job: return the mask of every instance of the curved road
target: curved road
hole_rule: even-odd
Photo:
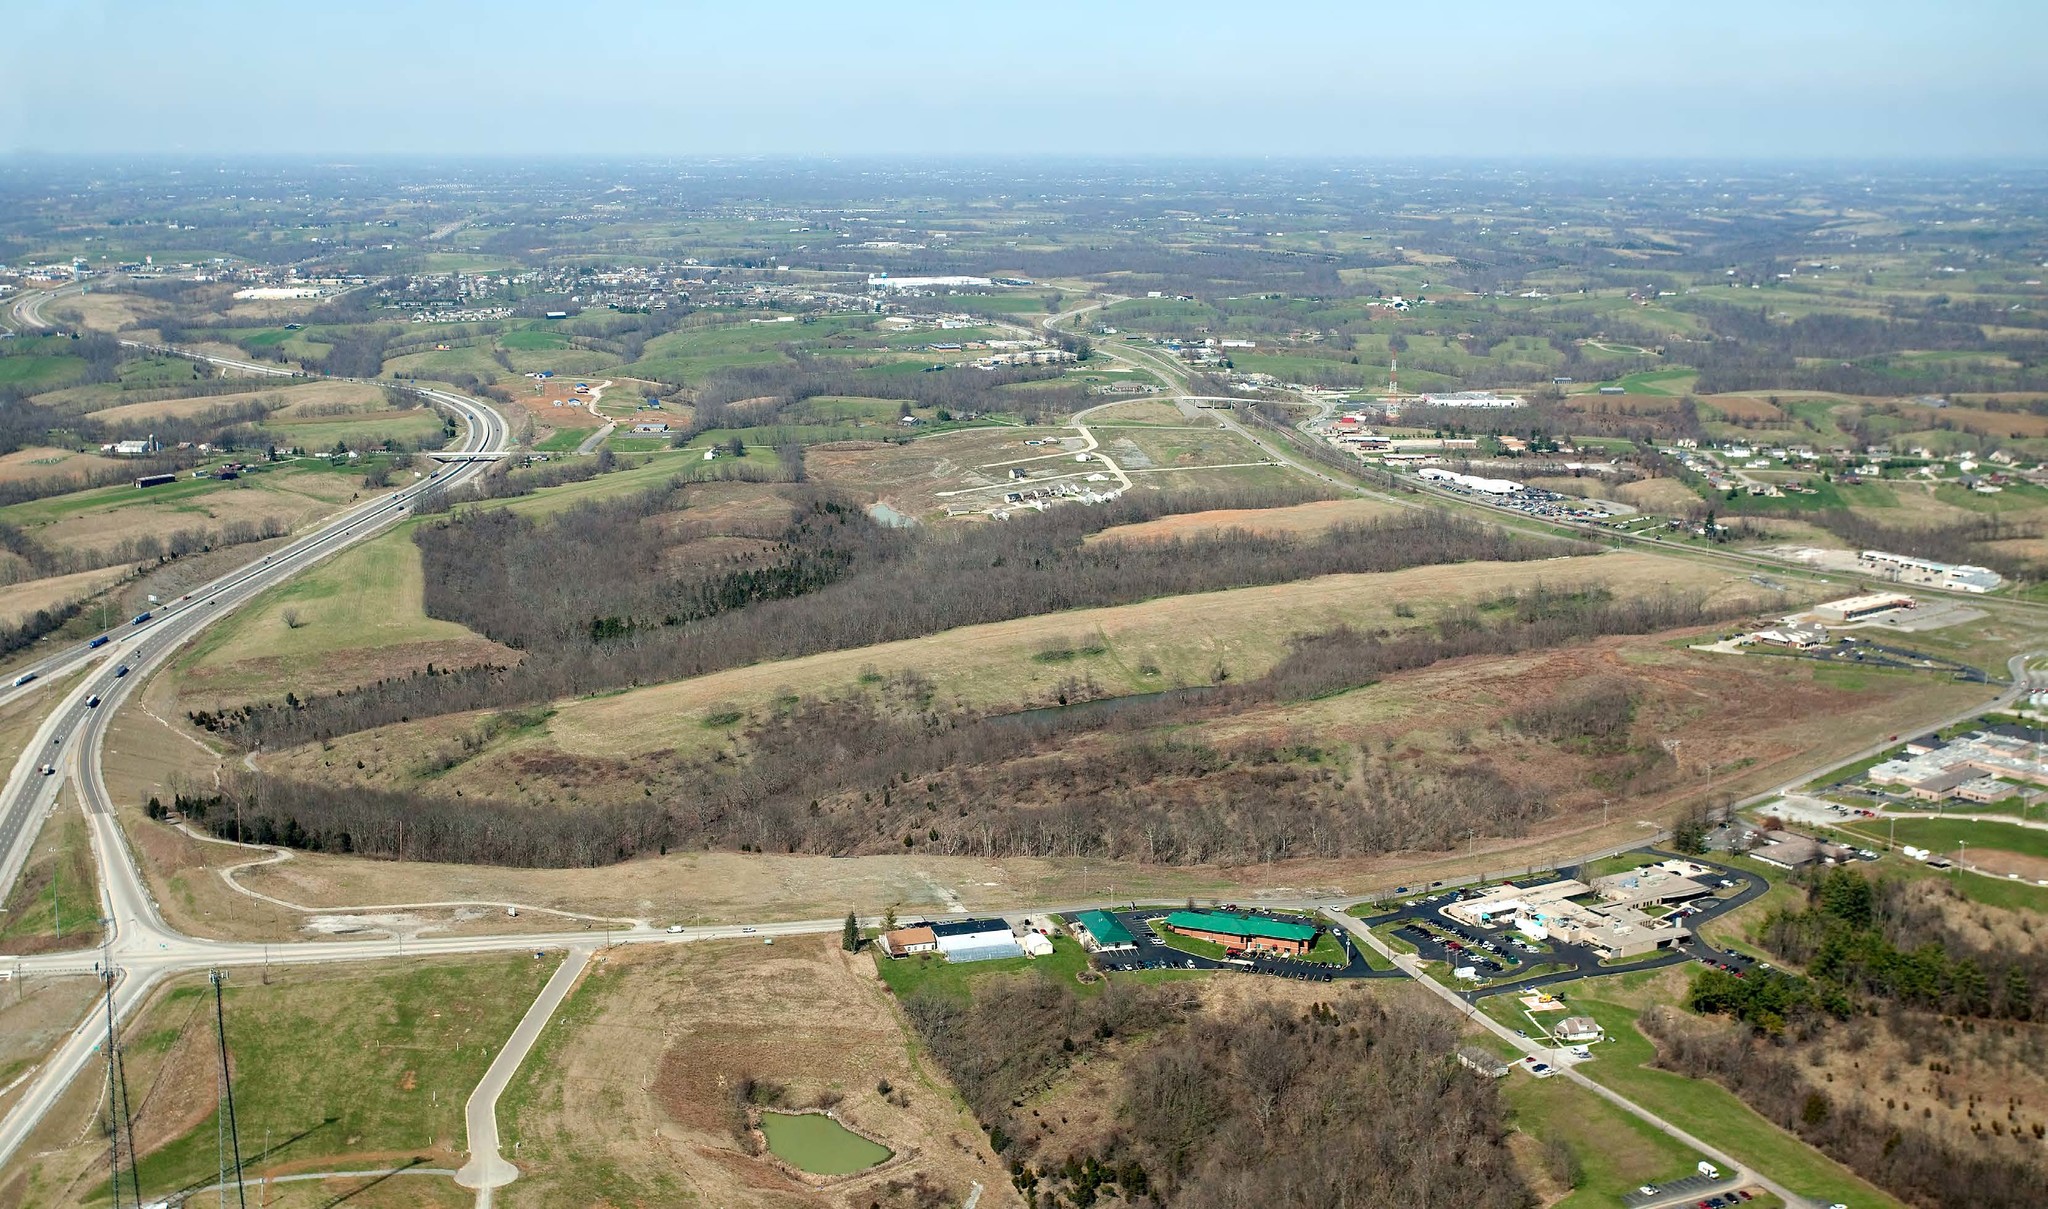
[[[314,562],[399,520],[422,491],[462,482],[481,470],[481,462],[458,462],[433,476],[342,515],[283,550],[231,573],[98,648],[72,648],[45,661],[51,676],[84,665],[88,673],[46,721],[0,794],[0,827],[9,819],[18,833],[50,806],[56,780],[74,779],[89,822],[100,877],[107,939],[102,949],[15,959],[16,975],[90,974],[104,964],[117,972],[111,991],[116,1017],[126,1019],[165,978],[210,967],[323,963],[488,952],[561,949],[587,957],[593,938],[588,930],[510,935],[273,944],[214,941],[183,936],[165,924],[126,843],[101,774],[101,752],[110,715],[132,689],[214,619]],[[471,1100],[472,1160],[465,1179],[488,1205],[489,1191],[517,1174],[496,1152],[494,1108],[497,1094],[584,963],[573,958],[558,971]],[[55,1102],[97,1056],[104,1021],[96,1009],[62,1041],[0,1123],[0,1166],[4,1166]],[[643,925],[607,935],[614,943],[668,943],[837,933],[843,921],[827,919],[690,929],[678,935]],[[426,389],[423,395],[463,416],[470,430],[459,452],[489,456],[506,447],[503,417],[481,403],[441,389]],[[1736,1171],[1738,1164],[1657,1115],[1566,1067],[1565,1076]],[[1452,991],[1427,978],[1417,979],[1522,1050],[1533,1044],[1486,1019]],[[1356,921],[1331,906],[1330,918],[1416,976],[1413,960],[1392,953]],[[53,294],[15,300],[9,310],[15,322],[43,328],[39,307]],[[224,358],[199,357],[216,365],[252,373],[291,376],[295,372]],[[2032,654],[2013,657],[2014,686],[1998,699],[2009,700],[2032,685],[2025,665]],[[1813,1204],[1752,1171],[1749,1175],[1794,1205]],[[41,762],[58,763],[63,777],[37,775]],[[133,670],[126,678],[112,674],[123,663]]]

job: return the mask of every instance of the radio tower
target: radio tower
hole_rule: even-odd
[[[225,1030],[222,988],[228,974],[216,967],[208,975],[215,994],[219,1066],[220,1107],[217,1111],[217,1160],[219,1172],[219,1204],[225,1209],[231,1170],[237,1206],[246,1209],[246,1200]]]
[[[132,1206],[139,1209],[142,1204],[132,1125],[132,1110],[128,1097],[114,1008],[115,967],[109,964],[104,967],[102,977],[106,985],[106,1008],[107,1036],[104,1044],[107,1063],[107,1118],[110,1143],[110,1185],[113,1209],[120,1209],[122,1202],[121,1173],[125,1143]]]

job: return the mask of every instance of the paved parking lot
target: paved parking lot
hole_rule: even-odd
[[[1350,962],[1345,967],[1269,956],[1249,956],[1237,959],[1220,959],[1183,952],[1159,940],[1147,920],[1163,917],[1168,912],[1157,908],[1109,912],[1138,940],[1138,949],[1097,954],[1097,965],[1106,970],[1166,969],[1225,970],[1306,981],[1329,982],[1344,979],[1377,977],[1382,978],[1406,977],[1398,970],[1375,970],[1365,961],[1354,938]],[[1300,921],[1302,916],[1271,913],[1270,918]],[[1314,921],[1329,928],[1329,920]]]
[[[1453,968],[1474,965],[1483,981],[1506,980],[1458,993],[1469,1002],[1501,993],[1525,991],[1583,978],[1655,968],[1696,961],[1746,976],[1755,966],[1753,959],[1716,948],[1693,936],[1674,948],[1624,965],[1604,966],[1596,952],[1588,947],[1548,940],[1534,953],[1520,943],[1524,938],[1510,927],[1485,928],[1456,922],[1441,910],[1467,892],[1451,890],[1416,899],[1362,921],[1370,928],[1401,920],[1393,935],[1415,946],[1422,959],[1445,962]],[[1696,932],[1699,925],[1761,896],[1769,884],[1755,874],[1705,858],[1685,857],[1716,870],[1719,876],[1736,884],[1727,896],[1699,900],[1680,908],[1685,926]],[[1570,968],[1525,978],[1513,978],[1516,969],[1560,965]],[[1532,885],[1581,874],[1581,869],[1565,869],[1525,881]],[[1643,850],[1663,858],[1675,854]]]
[[[1624,1204],[1631,1209],[1645,1209],[1662,1206],[1693,1208],[1706,1202],[1713,1209],[1725,1209],[1746,1203],[1737,1189],[1740,1181],[1727,1178],[1711,1178],[1701,1175],[1692,1175],[1657,1186],[1656,1194],[1645,1194],[1637,1190],[1631,1190],[1623,1195]]]

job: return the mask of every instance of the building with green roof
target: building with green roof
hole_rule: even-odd
[[[1071,915],[1071,919],[1087,932],[1097,950],[1114,950],[1135,948],[1138,944],[1132,934],[1113,916],[1103,910],[1084,910]]]
[[[1173,912],[1165,920],[1166,927],[1178,934],[1215,943],[1230,949],[1261,951],[1293,956],[1306,954],[1313,948],[1320,929],[1312,924],[1279,920],[1253,915],[1206,911],[1182,910]]]

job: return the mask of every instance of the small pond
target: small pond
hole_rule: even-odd
[[[891,1150],[849,1130],[832,1118],[821,1113],[802,1114],[762,1112],[760,1122],[770,1150],[781,1159],[806,1172],[822,1175],[848,1174],[871,1167],[891,1157]]]

